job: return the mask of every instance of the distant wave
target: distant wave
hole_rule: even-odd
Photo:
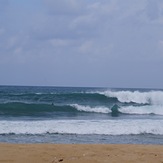
[[[146,134],[163,135],[163,120],[147,120],[149,119],[143,120],[129,119],[127,120],[121,120],[117,121],[113,120],[55,120],[33,121],[0,121],[0,134],[34,134],[32,135],[39,134],[57,134],[55,133],[62,134],[94,134],[115,135],[128,135],[135,134],[133,135]]]
[[[64,103],[87,102],[95,102],[106,103],[111,101],[112,102],[117,102],[117,99],[115,98],[111,98],[109,101],[107,96],[97,93],[92,93],[76,92],[72,92],[70,93],[21,93],[17,94],[13,93],[7,94],[0,94],[0,103],[18,102],[29,103]]]

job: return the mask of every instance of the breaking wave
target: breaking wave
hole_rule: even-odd
[[[102,113],[110,113],[111,111],[109,108],[101,106],[102,107],[96,107],[84,106],[76,104],[75,104],[70,105],[75,108],[79,111],[89,112]]]
[[[163,91],[151,91],[147,92],[133,91],[134,92],[130,91],[103,91],[105,92],[100,92],[98,93],[106,96],[109,98],[117,98],[119,102],[124,103],[131,103],[131,102],[139,104],[144,104],[159,105],[163,105]]]

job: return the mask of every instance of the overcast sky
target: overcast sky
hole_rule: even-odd
[[[163,0],[0,0],[0,85],[22,85],[67,86],[93,86],[110,87],[163,88]]]

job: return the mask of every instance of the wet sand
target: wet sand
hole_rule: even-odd
[[[96,145],[84,144],[77,145],[79,144],[0,144],[0,163],[59,163],[57,162],[66,163],[124,163],[142,163],[140,162],[147,163],[163,163],[163,146],[161,145],[111,145],[106,144],[104,145],[100,144]]]

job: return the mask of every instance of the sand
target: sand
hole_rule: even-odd
[[[56,163],[60,162],[61,163],[124,163],[142,163],[140,162],[147,163],[163,163],[163,146],[155,145],[94,145],[84,144],[80,145],[76,144],[66,144],[68,145],[62,144],[0,144],[0,163]]]

